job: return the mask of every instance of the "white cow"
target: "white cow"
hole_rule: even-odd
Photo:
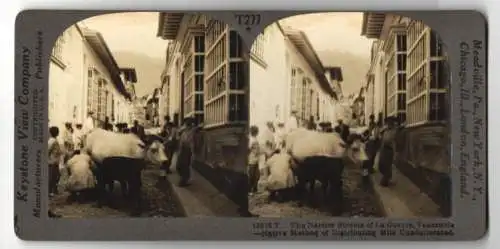
[[[166,161],[167,159],[162,142],[157,140],[148,142],[147,144],[134,134],[130,133],[126,134],[109,131],[98,128],[91,131],[85,138],[85,146],[84,150],[89,154],[96,163],[102,163],[104,159],[111,157],[121,157],[135,159],[144,159],[147,163],[155,165],[160,165]]]
[[[343,197],[342,190],[342,178],[344,165],[355,165],[360,168],[362,163],[368,159],[361,137],[356,135],[351,136],[347,141],[343,141],[337,133],[328,133],[315,131],[299,128],[286,135],[285,142],[286,151],[291,157],[290,162],[298,179],[297,186],[300,201],[304,200],[306,184],[310,184],[311,196],[314,189],[314,184],[317,179],[322,183],[325,201],[333,201],[335,204],[335,209],[331,211],[337,214],[341,211]]]
[[[145,142],[134,134],[117,133],[100,129],[95,129],[86,136],[84,151],[89,154],[97,166],[95,171],[97,176],[99,193],[98,206],[101,206],[105,199],[105,186],[108,185],[112,191],[113,181],[119,181],[124,194],[130,195],[130,198],[134,199],[135,205],[132,215],[136,215],[140,213],[141,201],[141,174],[144,167],[149,164],[160,166],[165,163],[168,159],[166,155],[164,146],[160,138],[152,139],[156,136],[146,136]]]
[[[293,157],[294,161],[298,163],[303,162],[306,158],[319,156],[331,158],[347,159],[352,162],[357,166],[361,166],[362,162],[368,160],[363,141],[361,140],[360,136],[355,135],[351,137],[350,141],[343,141],[338,133],[328,133],[309,130],[303,128],[299,128],[286,135],[285,142],[286,151]]]

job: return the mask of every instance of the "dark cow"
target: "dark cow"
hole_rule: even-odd
[[[142,140],[134,134],[115,133],[101,129],[96,129],[87,135],[85,145],[85,151],[89,154],[96,165],[94,172],[98,182],[97,186],[99,194],[98,203],[98,207],[102,206],[106,196],[106,185],[109,185],[111,190],[114,181],[119,181],[121,185],[123,194],[134,201],[134,207],[132,215],[137,215],[140,213],[141,201],[141,179],[142,171],[147,164],[159,165],[163,164],[167,160],[161,138],[152,135],[148,136],[144,136]]]
[[[291,163],[298,180],[296,188],[297,192],[297,196],[301,204],[306,198],[306,186],[310,185],[310,195],[312,198],[314,191],[314,187],[316,180],[322,183],[323,194],[325,203],[332,207],[331,211],[333,215],[338,215],[342,212],[343,200],[343,183],[342,176],[346,163],[361,165],[367,158],[362,140],[353,134],[345,143],[337,134],[331,133],[322,133],[315,131],[298,130],[287,136],[286,143],[287,152],[291,155]]]

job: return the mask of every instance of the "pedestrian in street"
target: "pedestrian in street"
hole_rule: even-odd
[[[75,147],[75,154],[79,154],[83,148],[83,137],[82,124],[76,124],[75,126],[75,130],[73,133],[73,143]]]
[[[286,126],[285,124],[286,133],[289,133],[294,130],[298,128],[299,126],[299,124],[297,116],[297,112],[292,110],[289,119],[287,121]]]
[[[105,117],[105,120],[103,125],[103,129],[110,131],[113,131],[113,126],[110,122],[109,117]]]
[[[334,129],[336,133],[337,132],[344,141],[344,142],[347,141],[348,138],[350,134],[349,127],[349,126],[344,123],[342,119],[337,120],[338,124]]]
[[[58,184],[60,177],[59,165],[63,156],[63,152],[58,140],[59,130],[56,126],[51,126],[49,130],[50,137],[48,141],[48,156],[49,178],[49,196],[53,196],[58,193]]]
[[[82,124],[76,124],[76,128],[74,132],[73,133],[73,141],[75,148],[75,153],[73,154],[79,154],[83,148],[83,137]]]
[[[138,135],[139,124],[138,120],[134,120],[133,123],[133,125],[130,130],[131,133]]]
[[[277,153],[283,150],[285,145],[285,138],[286,134],[285,127],[283,122],[278,122],[276,127],[275,136],[275,141]]]
[[[394,117],[388,117],[384,120],[387,125],[385,129],[381,133],[381,145],[379,153],[380,153],[379,158],[379,170],[382,174],[382,178],[380,184],[382,186],[387,187],[391,183],[392,175],[392,168],[394,159],[395,149],[395,141],[398,130],[396,126],[396,121]]]
[[[374,167],[375,159],[376,155],[379,150],[380,141],[378,124],[375,121],[375,117],[372,113],[369,118],[368,128],[365,135],[366,139],[366,149],[368,156],[368,160],[364,162],[363,167],[363,174],[364,180],[365,182],[367,177],[368,179],[368,175],[374,173]]]
[[[87,114],[87,117],[84,123],[83,128],[83,133],[84,137],[86,135],[95,128],[95,121],[93,116],[93,112],[91,111],[90,110]]]
[[[259,167],[260,151],[260,147],[259,142],[257,137],[259,133],[259,130],[257,126],[250,126],[249,146],[248,165],[247,171],[249,191],[250,196],[258,192],[258,183],[260,174]]]
[[[191,175],[191,168],[193,161],[193,137],[195,129],[194,125],[194,121],[191,117],[184,119],[184,128],[180,131],[179,148],[179,152],[176,165],[176,169],[181,179],[178,186],[183,187],[189,186],[189,182]]]
[[[374,129],[376,125],[375,121],[375,117],[372,113],[369,117],[368,130],[370,131]]]
[[[74,151],[73,132],[72,123],[70,122],[66,122],[65,125],[62,136],[64,154],[63,163],[66,163],[73,155]]]
[[[144,126],[140,125],[138,121],[139,120],[134,120],[134,122],[133,126],[130,130],[130,132],[134,134],[140,138],[140,139],[144,139],[145,137],[145,133]]]
[[[176,149],[176,145],[177,141],[175,135],[175,131],[173,123],[171,123],[169,119],[166,119],[162,131],[161,135],[164,139],[165,143],[164,141],[165,152],[168,159],[162,166],[162,168],[161,177],[165,178],[167,174],[171,174],[170,166],[172,162],[173,154]]]

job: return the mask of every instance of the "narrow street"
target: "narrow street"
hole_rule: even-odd
[[[382,217],[382,209],[376,196],[372,188],[365,191],[361,185],[361,169],[357,169],[346,167],[344,174],[344,190],[345,202],[344,211],[341,217]],[[327,217],[332,216],[322,207],[316,208],[305,206],[299,207],[297,202],[285,202],[281,203],[273,202],[269,203],[267,199],[267,192],[262,192],[249,198],[249,204],[251,212],[262,217],[306,217],[310,218],[319,217]],[[320,195],[320,188],[317,186],[315,193]],[[316,196],[316,199],[321,197]]]
[[[141,217],[184,217],[182,208],[173,194],[170,184],[165,181],[158,181],[158,175],[157,170],[151,169],[143,170],[142,179],[143,184],[142,188],[143,210]],[[95,201],[91,201],[83,203],[74,202],[70,204],[67,201],[68,193],[61,190],[59,195],[52,197],[50,201],[50,207],[56,214],[60,215],[64,218],[110,218],[129,217],[128,203],[123,200],[119,183],[115,185],[112,195],[114,203],[113,207],[104,206],[97,209]],[[65,175],[61,176],[60,186],[63,186],[66,179]]]

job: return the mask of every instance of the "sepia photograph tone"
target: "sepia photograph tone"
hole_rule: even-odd
[[[51,56],[49,76],[49,180],[49,216],[54,218],[193,217],[381,217],[395,218],[445,217],[450,215],[451,203],[450,163],[448,117],[449,106],[448,95],[449,76],[446,56],[438,35],[421,21],[388,14],[370,13],[320,13],[292,16],[268,25],[248,49],[238,32],[228,25],[205,14],[188,13],[129,12],[96,16],[81,21],[67,28],[56,41]]]
[[[51,58],[49,88],[49,168],[50,216],[67,218],[126,217],[134,216],[147,217],[241,217],[251,216],[248,210],[246,166],[248,109],[246,95],[247,72],[244,47],[238,34],[223,23],[205,15],[177,13],[131,12],[96,16],[79,22],[66,29],[56,41]]]
[[[326,217],[330,216],[406,218],[433,217],[450,217],[451,201],[449,134],[448,122],[449,102],[448,97],[449,75],[446,56],[438,35],[421,21],[389,14],[369,13],[346,13],[336,12],[297,15],[282,19],[266,27],[252,45],[250,55],[250,99],[248,177],[249,210],[252,214],[262,217]]]

